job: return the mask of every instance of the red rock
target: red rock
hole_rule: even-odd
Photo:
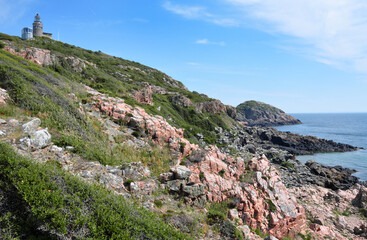
[[[95,110],[99,110],[103,113],[116,119],[120,119],[126,122],[130,126],[138,127],[146,130],[146,133],[152,138],[154,142],[162,146],[168,145],[171,149],[181,153],[180,158],[189,155],[194,150],[199,149],[197,145],[191,143],[183,137],[184,131],[171,126],[167,121],[160,116],[151,116],[145,112],[145,110],[139,107],[133,107],[125,103],[122,99],[118,98],[108,97],[87,86],[86,90],[94,96],[91,99],[95,101]]]
[[[241,200],[237,207],[238,214],[246,224],[253,228],[258,228],[279,238],[290,235],[293,236],[305,226],[305,212],[303,208],[297,204],[295,198],[291,197],[282,182],[279,174],[275,168],[271,167],[269,162],[265,156],[254,158],[249,161],[247,169],[242,159],[235,159],[228,157],[217,148],[213,146],[207,149],[202,160],[194,165],[190,167],[192,174],[190,180],[197,182],[200,181],[207,186],[207,198],[211,201],[223,201],[229,198],[236,197]],[[253,183],[242,183],[239,181],[241,174],[249,174],[254,176]],[[201,171],[204,178],[198,177]],[[270,203],[273,206],[269,207]]]
[[[151,87],[152,86],[145,86],[147,87],[138,91],[135,91],[133,94],[134,99],[140,103],[149,105],[153,105],[153,99],[152,95],[153,91]]]

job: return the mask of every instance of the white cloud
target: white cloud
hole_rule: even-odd
[[[205,39],[200,39],[195,42],[196,44],[209,45],[214,45],[225,46],[225,42],[222,41],[220,42],[209,41],[208,39],[204,38]]]
[[[168,1],[164,3],[163,7],[167,10],[179,15],[181,15],[187,18],[197,18],[205,16],[210,16],[210,14],[206,13],[206,12],[205,8],[197,6],[190,6],[176,5],[171,3],[171,2]]]
[[[204,21],[213,23],[217,25],[226,26],[237,26],[238,22],[233,18],[228,18],[209,13],[205,7],[199,6],[191,6],[176,4],[171,3],[170,1],[166,1],[163,5],[163,7],[167,10],[171,12],[182,16],[186,18],[191,19],[204,20]]]
[[[301,48],[303,52],[320,62],[327,64],[336,65],[340,67],[350,67],[358,71],[367,72],[367,2],[360,0],[223,0],[239,8],[244,14],[243,22],[251,18],[262,25],[255,26],[267,32],[278,33],[293,37],[296,41],[292,47]]]

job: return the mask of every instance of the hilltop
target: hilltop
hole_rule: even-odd
[[[0,210],[0,237],[5,239],[261,239],[268,237],[283,239],[305,239],[330,237],[340,239],[345,236],[356,239],[366,233],[362,215],[366,208],[364,197],[367,191],[352,174],[351,170],[336,167],[332,168],[312,163],[305,165],[296,160],[294,154],[308,154],[321,151],[353,151],[355,147],[313,137],[281,132],[268,128],[243,126],[236,119],[237,109],[205,95],[190,91],[180,82],[160,71],[138,63],[41,37],[28,41],[0,33]],[[304,193],[318,192],[317,199],[309,199]],[[327,201],[328,207],[320,213],[314,206],[325,206]]]
[[[247,101],[240,104],[236,107],[237,113],[237,120],[245,123],[250,126],[273,126],[286,125],[301,124],[300,120],[296,119],[292,116],[287,114],[282,110],[271,105],[262,102],[251,100],[252,101]]]

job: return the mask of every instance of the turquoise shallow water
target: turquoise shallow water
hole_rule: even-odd
[[[299,134],[316,136],[320,138],[329,139],[334,141],[348,144],[359,147],[367,148],[367,113],[340,113],[336,114],[293,114],[291,115],[301,120],[304,124],[287,126],[275,127],[281,131],[288,131]],[[341,153],[322,153],[313,155],[301,156],[296,156],[300,161],[305,162],[310,159],[323,164],[331,166],[339,165],[357,170],[358,172],[354,175],[360,178],[360,180],[367,181],[367,150],[358,150],[360,151]]]

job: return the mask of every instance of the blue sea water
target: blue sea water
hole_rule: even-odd
[[[344,143],[367,149],[367,113],[338,113],[328,114],[290,114],[304,123],[300,125],[295,125],[276,127],[279,131],[289,131],[294,133],[298,133],[302,135],[309,135],[316,136],[319,138],[329,139],[337,142]],[[367,150],[359,150],[359,151],[340,153],[320,153],[312,155],[302,156],[296,156],[300,161],[305,162],[310,159],[326,165],[333,166],[339,165],[357,170],[358,172],[354,174],[363,181],[367,181]]]

